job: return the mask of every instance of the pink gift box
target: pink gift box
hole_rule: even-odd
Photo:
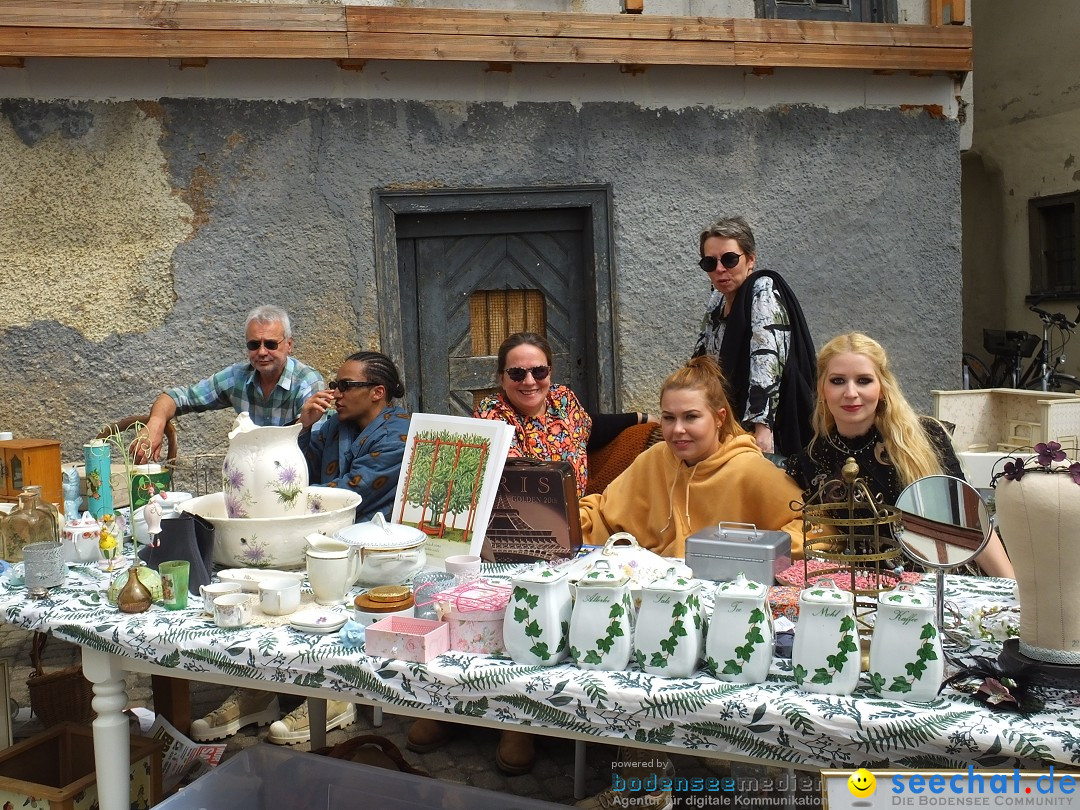
[[[392,616],[373,623],[366,628],[365,643],[365,650],[368,655],[392,658],[425,664],[450,648],[449,628],[445,623],[433,620],[412,618],[400,616]]]

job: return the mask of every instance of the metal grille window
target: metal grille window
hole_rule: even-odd
[[[1080,232],[1080,192],[1036,198],[1029,201],[1029,220],[1031,267],[1031,295],[1040,297],[1053,296],[1073,296],[1080,292],[1080,275],[1077,264],[1077,243]]]
[[[799,19],[829,21],[867,22],[880,22],[895,23],[898,19],[896,0],[755,0],[756,14],[758,18],[775,19]]]

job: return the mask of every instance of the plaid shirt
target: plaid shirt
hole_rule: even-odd
[[[168,389],[165,393],[175,401],[177,414],[231,408],[238,412],[247,411],[255,424],[279,426],[293,423],[299,416],[303,403],[313,394],[325,388],[322,375],[290,356],[279,380],[268,398],[264,396],[253,366],[248,362],[234,364],[193,385]]]

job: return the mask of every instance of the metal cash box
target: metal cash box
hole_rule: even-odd
[[[721,522],[715,526],[695,533],[687,538],[685,548],[685,563],[692,569],[694,578],[717,581],[734,580],[740,572],[749,580],[769,585],[773,584],[777,573],[791,566],[791,538],[787,532],[776,530],[758,530],[754,524],[727,522]]]

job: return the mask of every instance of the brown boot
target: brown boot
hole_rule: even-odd
[[[446,722],[427,718],[422,718],[414,721],[408,732],[406,745],[409,750],[419,753],[425,753],[435,750],[440,747],[450,739],[452,732],[452,725]]]
[[[524,732],[503,730],[501,734],[495,757],[498,768],[507,775],[519,775],[527,773],[533,768],[535,756],[533,735]]]

